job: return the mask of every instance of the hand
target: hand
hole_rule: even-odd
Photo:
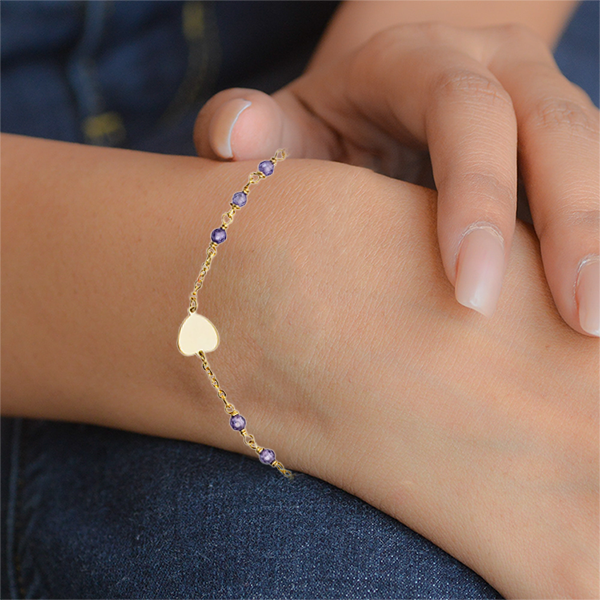
[[[579,333],[600,336],[600,263],[598,259],[598,112],[587,95],[560,73],[546,44],[528,29],[517,25],[472,29],[452,27],[437,23],[394,26],[373,36],[362,48],[336,62],[307,73],[271,96],[255,90],[234,88],[217,93],[199,112],[194,135],[200,157],[242,160],[263,158],[282,145],[295,157],[313,157],[367,166],[391,176],[406,178],[406,147],[429,150],[438,196],[438,238],[445,274],[454,286],[457,301],[490,317],[495,309],[514,233],[518,161],[540,244],[545,274],[557,307],[564,320]]]
[[[337,162],[289,159],[277,166],[277,173],[251,191],[247,205],[237,214],[199,295],[199,310],[217,326],[222,344],[208,359],[230,400],[245,417],[258,442],[274,449],[286,467],[322,478],[358,496],[421,533],[479,573],[507,597],[598,597],[598,340],[584,339],[566,326],[555,312],[544,280],[536,240],[529,228],[519,223],[497,317],[488,324],[453,302],[436,246],[436,193]],[[230,428],[223,406],[197,360],[180,356],[175,339],[213,228],[257,162],[224,163],[3,135],[2,191],[4,224],[3,249],[2,414],[79,421],[208,444],[257,457]]]
[[[204,296],[226,343],[209,358],[236,407],[248,418],[251,426],[290,469],[314,475],[358,496],[416,530],[471,567],[508,598],[598,598],[598,339],[584,338],[566,326],[554,308],[543,273],[537,240],[530,227],[518,222],[503,295],[495,319],[488,323],[454,303],[439,257],[436,236],[435,193],[340,163],[288,159],[255,196],[247,213],[241,214],[226,252],[236,260],[220,260]],[[256,162],[244,162],[226,166],[255,168]]]

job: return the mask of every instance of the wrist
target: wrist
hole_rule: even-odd
[[[3,273],[4,293],[3,364],[3,414],[86,422],[160,435],[188,438],[198,434],[191,422],[198,420],[196,395],[190,404],[191,388],[197,390],[203,374],[185,367],[175,345],[178,324],[185,313],[190,277],[202,252],[202,229],[221,213],[216,191],[220,189],[220,178],[227,185],[227,166],[199,159],[85,146],[19,136],[3,136],[3,190],[5,229],[3,252],[7,267]]]

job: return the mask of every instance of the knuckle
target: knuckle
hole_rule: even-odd
[[[423,37],[428,41],[435,42],[439,42],[446,41],[456,33],[456,28],[446,23],[439,21],[428,21],[417,23],[401,23],[392,25],[374,34],[370,40],[376,40],[380,43],[390,42],[399,38],[404,39],[408,37],[414,38]]]
[[[509,206],[514,206],[516,201],[516,182],[510,182],[493,173],[477,172],[469,172],[463,176],[463,182],[481,198],[490,199],[498,206],[504,207]]]
[[[532,28],[522,23],[514,22],[510,22],[502,24],[483,27],[477,29],[480,43],[494,55],[501,56],[508,50],[508,55],[513,55],[516,49],[519,49],[518,54],[524,59],[535,56],[539,59],[543,57],[542,63],[553,62],[553,55],[551,50],[545,40]]]
[[[564,236],[565,231],[577,232],[576,235],[585,239],[589,238],[593,240],[597,240],[600,229],[600,210],[596,207],[589,207],[578,205],[578,208],[574,208],[572,203],[564,205],[558,210],[548,214],[541,214],[536,223],[536,232],[540,241],[548,236],[553,237]]]
[[[457,195],[476,199],[477,212],[481,215],[480,219],[501,225],[506,223],[508,219],[512,218],[516,209],[516,196],[517,190],[516,182],[511,182],[506,178],[494,173],[478,172],[472,171],[463,174],[450,186],[457,190]],[[439,183],[438,190],[446,187],[447,179]]]
[[[527,41],[541,41],[541,39],[535,31],[522,23],[512,22],[497,26],[497,28],[504,40],[510,42],[526,40]]]
[[[590,110],[583,107],[580,103],[567,98],[557,97],[544,97],[536,103],[529,116],[527,126],[533,129],[544,129],[564,135],[584,137],[594,140],[598,139],[599,132],[598,113],[596,109]]]
[[[456,33],[456,28],[442,21],[430,21],[413,24],[413,26],[418,33],[428,41],[433,42],[446,42],[455,37]]]
[[[538,33],[528,26],[521,23],[512,22],[503,25],[493,26],[496,36],[497,44],[498,48],[513,47],[517,46],[528,52],[534,51],[534,53],[540,56],[545,56],[548,61],[553,62],[552,52],[548,45],[545,41]]]
[[[370,48],[374,47],[375,49],[386,48],[397,40],[399,36],[399,27],[403,26],[394,25],[381,30],[380,30],[375,33],[368,39],[367,46]]]
[[[371,36],[363,47],[369,55],[379,56],[382,52],[387,53],[398,47],[398,44],[404,45],[408,42],[426,43],[428,45],[453,44],[456,40],[458,31],[456,27],[441,21],[427,21],[416,23],[403,23],[395,24],[378,31]]]
[[[445,70],[434,80],[434,90],[437,96],[444,96],[449,100],[476,103],[484,102],[491,106],[514,113],[512,101],[507,91],[497,82],[490,78],[465,68],[451,68]]]
[[[393,64],[395,58],[399,55],[399,51],[406,42],[406,37],[403,33],[407,25],[393,25],[375,33],[360,47],[355,52],[351,53],[351,62],[360,74],[360,79],[364,78],[368,75],[373,73],[373,65],[378,63],[383,64]]]
[[[584,209],[569,210],[566,220],[569,227],[576,227],[597,235],[597,234],[600,229],[600,210],[597,208],[582,208]]]

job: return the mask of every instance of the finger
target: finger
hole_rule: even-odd
[[[438,195],[438,235],[443,263],[450,281],[454,283],[456,299],[463,305],[491,318],[499,299],[516,220],[517,166],[517,133],[516,120],[510,97],[493,75],[473,59],[457,55],[440,57],[437,69],[439,74],[430,80],[429,89],[432,100],[425,110],[425,125]]]
[[[600,336],[599,227],[599,113],[587,95],[562,75],[546,45],[528,30],[520,27],[510,27],[498,32],[497,48],[488,65],[512,97],[518,122],[520,145],[520,163],[536,232],[539,238],[544,267],[548,283],[561,316],[575,330],[595,336]]]
[[[403,143],[420,142],[428,145],[438,194],[438,235],[443,265],[459,302],[487,316],[493,315],[498,299],[515,225],[517,176],[516,168],[517,138],[516,120],[510,97],[492,73],[468,53],[472,50],[461,41],[467,34],[439,24],[391,28],[374,36],[353,58],[351,64],[328,73],[317,71],[312,76],[322,78],[321,84],[296,90],[306,105],[329,121],[343,135],[376,151],[385,150],[385,138],[381,133]],[[343,96],[335,97],[335,90],[343,89]]]
[[[194,141],[199,157],[221,160],[245,160],[262,158],[280,147],[285,147],[289,154],[297,158],[311,158],[332,159],[332,149],[337,143],[334,133],[320,120],[307,112],[305,108],[290,94],[283,90],[271,96],[256,90],[240,88],[231,88],[217,93],[203,106],[196,120],[194,131]]]

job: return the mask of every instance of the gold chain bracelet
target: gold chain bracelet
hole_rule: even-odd
[[[222,215],[221,227],[213,230],[211,234],[211,242],[207,249],[205,262],[195,282],[190,298],[188,314],[180,326],[177,345],[180,352],[186,356],[199,356],[202,366],[224,404],[225,411],[230,417],[230,426],[241,434],[245,444],[254,450],[262,463],[277,468],[281,474],[291,480],[294,476],[276,457],[273,450],[259,446],[252,435],[246,429],[246,420],[227,399],[226,393],[221,387],[204,354],[216,350],[220,342],[218,331],[211,321],[197,312],[198,304],[197,295],[209,270],[213,259],[217,253],[217,246],[227,239],[226,230],[233,221],[236,211],[246,204],[251,185],[255,185],[273,173],[276,163],[284,160],[287,155],[285,149],[278,149],[271,159],[263,161],[258,165],[258,170],[251,173],[241,192],[236,192],[230,203],[231,209]]]

